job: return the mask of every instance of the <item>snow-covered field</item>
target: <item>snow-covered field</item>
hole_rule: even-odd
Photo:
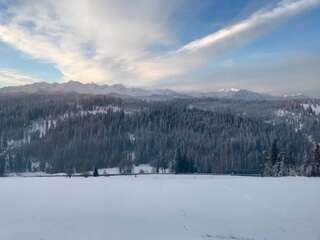
[[[234,177],[228,176],[203,176],[145,175],[136,177],[132,176],[123,176],[92,178],[20,178],[16,177],[0,178],[0,239],[7,240],[121,240],[211,240],[299,240],[303,239],[314,240],[320,240],[320,178],[289,177],[285,178]]]

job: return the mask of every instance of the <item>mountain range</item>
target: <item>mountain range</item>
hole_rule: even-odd
[[[199,92],[195,91],[189,92],[180,92],[167,89],[147,89],[131,87],[127,87],[121,84],[107,85],[100,85],[93,83],[86,84],[75,81],[69,81],[62,83],[54,83],[40,82],[19,86],[4,87],[0,89],[0,94],[5,94],[24,93],[28,94],[39,93],[72,93],[99,95],[108,95],[123,98],[135,98],[147,100],[168,100],[178,98],[217,98],[236,99],[248,101],[261,100],[273,100],[289,98],[308,98],[302,94],[295,95],[275,96],[263,93],[260,93],[243,89],[231,88],[208,92]]]

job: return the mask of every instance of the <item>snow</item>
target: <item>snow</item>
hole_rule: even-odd
[[[298,131],[303,129],[304,125],[302,122],[302,114],[300,113],[296,113],[288,111],[284,109],[279,109],[274,112],[275,116],[280,118],[284,118],[285,121],[289,124],[294,125],[295,129],[295,132],[299,132]],[[275,122],[273,122],[273,125],[275,125]]]
[[[132,142],[135,142],[136,139],[134,134],[130,133],[128,133],[129,140]]]
[[[106,105],[108,106],[97,106],[93,109],[95,110],[89,110],[83,111],[85,110],[80,111],[80,115],[83,116],[89,115],[106,114],[111,111],[112,112],[117,112],[121,111],[121,108],[118,106],[110,105]]]
[[[314,139],[312,135],[308,135],[307,138],[310,143],[315,144],[316,142],[315,143]]]
[[[149,174],[151,173],[155,173],[155,170],[151,165],[147,164],[141,164],[139,165],[133,166],[133,171],[132,169],[133,174],[138,174],[145,173]],[[115,167],[116,168],[107,168],[99,169],[99,174],[120,174],[120,172],[119,168]]]
[[[300,97],[304,95],[301,93],[293,93],[291,94],[285,94],[282,96],[286,98],[291,97]]]
[[[293,112],[288,111],[284,109],[279,109],[275,111],[275,115],[278,117],[284,117],[288,116],[292,118],[292,119],[299,120],[301,118],[301,114],[297,114]]]
[[[139,240],[198,240],[299,240],[303,239],[314,240],[320,240],[320,230],[319,226],[320,214],[319,202],[320,196],[320,179],[299,177],[269,178],[225,176],[172,175],[140,175],[136,177],[130,176],[87,178],[78,177],[70,178],[59,177],[45,178],[0,178],[1,197],[0,202],[0,239],[11,240],[29,240],[40,239],[44,240],[69,239],[86,240],[90,239],[101,240],[107,239],[118,240],[122,239]]]
[[[290,114],[291,113],[286,110],[280,109],[278,109],[275,113],[275,115],[279,117],[283,117]]]
[[[44,177],[63,176],[67,176],[67,174],[65,173],[58,173],[52,174],[44,172],[38,171],[33,171],[31,172],[10,173],[5,174],[7,175],[5,176],[12,177]],[[148,164],[139,164],[141,165],[137,165],[133,166],[132,173],[135,174],[148,174],[155,173],[156,169],[150,165]],[[120,170],[117,166],[113,168],[102,168],[98,169],[99,174],[102,175],[106,175],[108,174],[113,175],[120,174]],[[34,169],[38,169],[40,164],[39,162],[31,162],[31,168]],[[73,173],[73,176],[83,176],[84,173],[79,172],[77,173]],[[170,173],[170,169],[164,169],[163,172],[166,173]],[[133,151],[132,153],[130,153],[131,158],[135,158],[134,153]],[[90,175],[93,175],[93,171],[86,172]]]
[[[60,173],[50,174],[45,172],[37,171],[35,172],[29,172],[13,173],[8,173],[7,172],[6,177],[46,177],[63,176],[67,176],[66,173]],[[37,166],[37,163],[36,164]]]
[[[320,113],[320,105],[316,104],[302,104],[303,108],[306,110],[310,108],[311,108],[313,112],[317,115],[319,115]]]
[[[233,88],[229,88],[225,89],[227,88],[221,88],[223,89],[219,89],[218,92],[239,92],[240,90],[241,89]]]
[[[106,168],[100,169],[98,170],[100,175],[105,174],[120,174],[120,172],[119,168],[115,167],[113,168]]]
[[[140,173],[155,173],[155,169],[151,166],[148,164],[140,164],[142,165],[134,166],[133,171],[133,172],[137,174]]]
[[[39,132],[39,134],[40,138],[44,137],[51,128],[55,128],[57,123],[57,121],[53,119],[41,119],[43,120],[34,121],[32,125],[29,128],[27,132],[27,136],[29,140],[30,136],[30,134],[35,132]]]

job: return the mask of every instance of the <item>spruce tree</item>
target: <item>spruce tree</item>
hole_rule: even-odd
[[[276,163],[278,160],[279,151],[278,148],[277,140],[274,140],[272,144],[271,153],[271,160],[273,165],[276,164]]]
[[[94,168],[93,176],[96,177],[100,176],[99,175],[98,168]]]
[[[314,164],[313,162],[314,171],[313,175],[316,176],[320,176],[320,144],[317,144],[315,149],[314,152],[314,162],[313,160]]]
[[[2,154],[1,156],[0,154],[0,177],[2,177],[4,175],[5,171],[5,159]]]

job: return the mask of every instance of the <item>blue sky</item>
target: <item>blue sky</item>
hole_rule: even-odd
[[[198,90],[205,91],[231,87],[242,88],[263,92],[279,94],[300,92],[320,96],[320,0],[200,0],[139,0],[135,1],[125,0],[121,1],[111,0],[78,0],[76,5],[72,0],[61,1],[51,0],[0,0],[0,86],[18,85],[40,81],[59,82],[74,80],[86,83],[110,84],[121,83],[126,85],[156,88],[170,88],[180,90]]]

